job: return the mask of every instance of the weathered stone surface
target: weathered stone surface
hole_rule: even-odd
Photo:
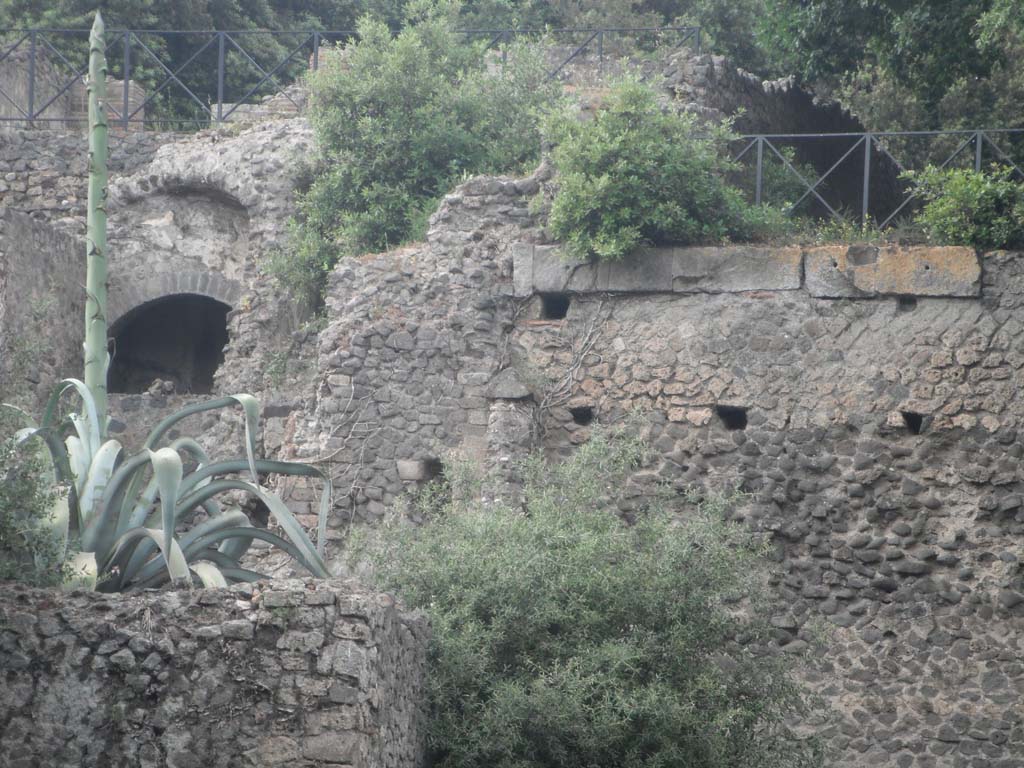
[[[422,758],[420,707],[428,629],[423,617],[401,611],[390,597],[372,594],[353,582],[321,582],[311,579],[256,584],[263,595],[239,601],[239,591],[221,590],[114,595],[36,590],[5,582],[0,590],[0,671],[5,693],[0,698],[0,766],[71,764],[84,767],[164,765],[200,765],[246,765],[255,768],[325,765],[362,766],[366,768],[417,768]],[[362,616],[336,617],[332,609],[305,607],[309,595],[317,595],[316,606],[360,603]],[[347,640],[331,639],[337,624],[345,624]],[[310,664],[325,656],[331,661],[310,675]],[[56,624],[60,645],[53,646],[50,630]],[[195,630],[217,628],[215,635]]]
[[[961,247],[895,246],[856,245],[852,246],[826,246],[808,249],[805,256],[806,289],[813,296],[824,298],[842,298],[892,295],[970,297],[979,295],[981,273],[979,260],[973,249]]]
[[[498,373],[489,384],[489,395],[492,399],[519,400],[530,398],[532,393],[514,368],[506,368]]]
[[[765,247],[745,246],[644,248],[618,262],[582,262],[565,260],[561,248],[516,244],[514,252],[513,270],[516,294],[602,291],[612,293],[725,293],[761,290],[794,290],[801,287],[801,251],[799,247]]]
[[[675,293],[725,293],[762,290],[795,290],[801,287],[801,251],[799,247],[722,246],[718,247],[691,247],[674,249],[672,288]]]

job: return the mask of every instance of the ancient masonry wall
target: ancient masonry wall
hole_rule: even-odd
[[[84,243],[79,239],[8,208],[0,208],[0,356],[0,401],[15,399],[28,406],[33,396],[45,396],[56,381],[80,369],[82,360],[81,333],[74,333],[84,324]],[[74,318],[74,322],[56,324],[52,322],[57,313]]]
[[[74,232],[84,234],[84,224],[88,165],[87,138],[84,133],[50,130],[13,130],[0,133],[0,168],[4,169],[0,182],[0,204],[68,228]],[[134,172],[150,163],[159,148],[173,143],[184,137],[173,133],[137,132],[118,134],[111,132],[108,169],[113,176]]]
[[[420,705],[428,628],[422,616],[403,612],[388,596],[368,592],[352,583],[304,581],[239,586],[229,589],[114,595],[81,592],[58,594],[7,583],[0,592],[0,767],[9,768],[45,765],[106,766],[249,766],[253,767],[345,765],[354,768],[415,768],[421,755]]]
[[[352,489],[330,525],[338,539],[348,515],[374,520],[403,492],[430,478],[450,456],[460,455],[496,466],[514,486],[513,460],[533,447],[561,456],[586,439],[594,423],[613,422],[639,409],[656,459],[632,480],[634,507],[654,483],[714,490],[737,487],[748,495],[735,516],[770,536],[775,548],[778,650],[804,658],[806,679],[828,705],[811,720],[841,766],[1021,765],[1024,760],[1024,663],[1024,572],[1021,567],[1024,501],[1019,439],[1024,410],[1018,384],[1024,362],[1024,327],[1017,317],[1024,298],[1024,256],[1016,253],[863,247],[663,249],[642,255],[635,266],[599,267],[564,262],[526,206],[547,172],[528,179],[473,179],[444,200],[424,245],[346,263],[335,270],[328,295],[331,322],[321,334],[315,413],[303,418],[293,439],[299,456],[330,458],[340,487]],[[824,626],[826,648],[814,647],[816,632]]]

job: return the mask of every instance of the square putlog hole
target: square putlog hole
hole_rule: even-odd
[[[566,318],[571,302],[570,297],[566,294],[559,293],[555,294],[541,294],[541,319],[548,320],[558,320]]]
[[[715,412],[718,417],[727,430],[744,430],[747,426],[747,409],[743,407],[738,406],[716,405]]]

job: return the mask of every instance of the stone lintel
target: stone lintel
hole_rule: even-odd
[[[667,247],[645,248],[626,259],[615,262],[586,262],[565,260],[558,246],[532,246],[518,243],[513,250],[514,287],[516,295],[528,295],[532,293],[584,293],[593,291],[631,293],[723,293],[762,290],[796,290],[801,286],[801,249],[797,247],[721,246],[717,247]]]
[[[805,252],[806,289],[813,296],[821,298],[846,298],[898,295],[961,297],[978,297],[981,289],[981,268],[976,252],[971,248],[956,246],[937,247],[911,246],[836,245],[811,248]]]

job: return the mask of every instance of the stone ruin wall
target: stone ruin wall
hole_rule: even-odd
[[[451,456],[467,455],[499,470],[514,491],[513,461],[532,448],[563,456],[590,431],[571,409],[589,409],[599,423],[640,408],[657,460],[633,479],[634,504],[652,482],[719,490],[737,485],[749,495],[737,515],[772,537],[778,568],[778,648],[807,660],[806,677],[830,705],[814,723],[844,765],[946,766],[1021,765],[1024,760],[1022,637],[1024,610],[1019,538],[1024,526],[1017,432],[1022,414],[1016,379],[1023,361],[1017,312],[1024,293],[1019,254],[985,254],[970,267],[919,253],[905,262],[870,249],[711,249],[655,255],[657,283],[635,271],[567,275],[529,203],[550,176],[547,167],[526,179],[474,178],[444,198],[423,244],[343,262],[330,277],[327,326],[318,336],[296,329],[296,313],[254,264],[279,239],[294,189],[294,155],[308,147],[309,127],[295,119],[230,135],[212,133],[160,151],[113,184],[112,231],[121,230],[141,280],[166,262],[170,276],[152,276],[153,295],[188,287],[170,281],[206,256],[184,243],[174,196],[197,195],[231,209],[223,244],[246,238],[248,258],[239,268],[240,251],[218,246],[206,270],[239,269],[227,358],[217,377],[218,392],[251,391],[263,398],[268,456],[326,460],[340,491],[328,533],[338,547],[351,520],[377,521],[401,495],[433,477]],[[113,400],[128,421],[148,423],[188,397],[132,395]],[[313,491],[301,485],[284,489],[291,508],[313,526]],[[570,300],[565,320],[545,319],[542,294],[563,294]],[[207,418],[200,425],[221,446],[238,424]],[[269,364],[282,350],[292,356],[284,382],[269,380]],[[746,428],[728,429],[720,406],[746,409]],[[924,266],[939,265],[950,282],[936,289]],[[820,624],[828,628],[824,653],[812,645]],[[590,340],[590,353],[578,362],[572,348]],[[165,256],[154,265],[140,257],[153,251]],[[61,219],[60,206],[42,206]]]
[[[0,698],[0,768],[28,768],[41,765],[124,766],[298,768],[341,764],[350,768],[416,768],[422,751],[421,706],[428,626],[422,615],[402,611],[389,596],[372,593],[353,583],[294,580],[214,589],[118,595],[79,592],[59,594],[6,583],[0,595],[0,669],[4,694]]]
[[[589,434],[570,409],[592,409],[596,422],[612,422],[639,408],[656,460],[632,479],[633,506],[654,483],[716,491],[738,486],[747,495],[736,516],[771,537],[775,552],[778,646],[806,661],[805,677],[828,705],[812,722],[842,765],[938,766],[1019,765],[1024,758],[1024,725],[1019,700],[1024,691],[1024,576],[1020,563],[1024,516],[1018,435],[1024,408],[1017,393],[1024,327],[1015,317],[1024,297],[1024,263],[1018,253],[976,255],[967,249],[787,248],[666,249],[639,268],[564,265],[527,206],[547,173],[543,170],[531,179],[473,179],[445,198],[424,245],[348,262],[335,269],[328,294],[330,324],[319,336],[319,376],[313,420],[303,419],[294,440],[298,457],[331,456],[339,487],[352,489],[330,529],[340,539],[349,514],[372,521],[451,456],[475,458],[501,470],[533,447],[562,456]],[[562,294],[570,300],[565,320],[544,320],[541,295]],[[729,429],[716,407],[745,408],[746,427]],[[558,395],[558,384],[576,368],[571,388]],[[823,625],[826,649],[814,646]]]
[[[72,361],[81,362],[81,328],[84,321],[84,246],[80,240],[8,208],[0,208],[0,402],[14,398],[22,405],[45,398],[56,381],[70,373]],[[50,324],[58,307],[77,323]]]

